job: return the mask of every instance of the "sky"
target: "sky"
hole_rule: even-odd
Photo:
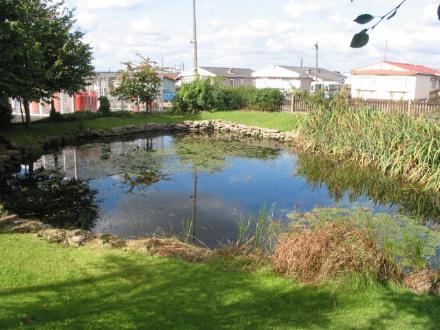
[[[365,28],[352,20],[360,14],[369,13],[375,16],[383,15],[401,0],[252,0],[197,0],[198,47],[199,66],[240,67],[258,69],[273,65],[288,65],[299,66],[302,58],[304,66],[315,66],[315,42],[319,43],[319,62],[321,67],[346,73],[352,69],[380,61],[384,58],[386,40],[388,44],[388,60],[429,66],[440,69],[440,23],[437,18],[438,0],[408,0],[393,19],[380,24],[370,35],[370,43],[362,49],[351,49],[349,45],[353,34]],[[192,29],[192,0],[67,0],[66,5],[71,9],[75,8],[78,29],[86,33],[84,40],[93,46],[95,70],[117,70],[122,68],[122,62],[138,59],[136,52],[167,66],[181,67],[184,62],[185,70],[193,67]]]

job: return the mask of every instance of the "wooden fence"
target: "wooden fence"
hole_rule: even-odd
[[[354,110],[369,109],[387,112],[385,113],[402,114],[407,114],[411,116],[418,116],[435,112],[440,112],[440,102],[429,102],[407,101],[380,100],[372,99],[368,100],[360,99],[354,99],[354,98],[349,101],[351,106]],[[287,112],[307,112],[311,111],[311,106],[303,98],[287,96],[282,107],[282,111]]]

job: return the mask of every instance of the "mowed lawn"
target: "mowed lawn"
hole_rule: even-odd
[[[147,256],[139,253],[101,248],[70,248],[45,242],[32,235],[18,234],[0,234],[0,329],[28,328],[37,329],[305,329],[438,329],[440,322],[440,297],[418,296],[396,287],[384,287],[373,284],[361,286],[347,285],[343,287],[308,287],[294,284],[291,280],[273,275],[266,270],[253,273],[231,272],[223,262],[215,261],[205,264],[193,264],[173,259]]]
[[[211,120],[218,119],[257,127],[277,129],[281,131],[293,131],[297,129],[302,121],[304,116],[303,114],[261,112],[226,111],[220,112],[205,112],[193,115],[185,115],[169,113],[156,114],[136,113],[114,114],[113,116],[73,121],[52,123],[42,122],[34,122],[31,129],[26,129],[21,125],[15,125],[7,131],[0,132],[0,135],[22,146],[30,145],[45,137],[45,136],[71,132],[79,128],[95,128],[106,129],[128,125],[140,125],[153,122],[158,123],[177,123],[186,120]]]

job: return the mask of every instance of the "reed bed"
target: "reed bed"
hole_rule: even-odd
[[[392,259],[378,249],[374,240],[366,231],[349,224],[331,223],[314,228],[295,228],[286,234],[278,243],[271,258],[272,264],[277,272],[290,276],[302,282],[315,284],[330,280],[334,280],[352,274],[359,274],[383,282],[394,281],[399,282],[403,274]]]
[[[337,99],[328,105],[316,104],[301,128],[301,137],[299,142],[304,149],[324,154],[329,154],[341,160],[349,159],[358,162],[362,165],[375,167],[385,174],[400,177],[409,182],[416,183],[429,190],[440,191],[440,126],[425,118],[412,118],[405,115],[395,115],[367,109],[363,110],[353,110],[346,102],[341,102]]]

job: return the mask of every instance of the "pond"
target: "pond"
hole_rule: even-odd
[[[194,235],[199,243],[212,247],[237,239],[237,224],[242,217],[256,216],[262,207],[271,212],[275,219],[288,221],[293,213],[310,211],[318,207],[347,208],[364,208],[377,212],[409,215],[432,231],[438,230],[440,219],[440,208],[438,196],[401,183],[395,179],[383,176],[372,170],[364,170],[349,164],[339,164],[327,159],[297,152],[270,142],[238,139],[226,136],[198,135],[149,135],[116,142],[100,142],[68,147],[52,154],[45,155],[31,165],[23,165],[23,172],[39,168],[59,171],[66,177],[84,181],[94,191],[97,209],[86,213],[97,218],[91,221],[88,229],[102,233],[111,233],[127,238],[156,234],[165,235],[180,235],[186,228],[188,222],[195,218]],[[78,210],[93,209],[84,203],[74,207]],[[91,192],[82,190],[86,195]]]

